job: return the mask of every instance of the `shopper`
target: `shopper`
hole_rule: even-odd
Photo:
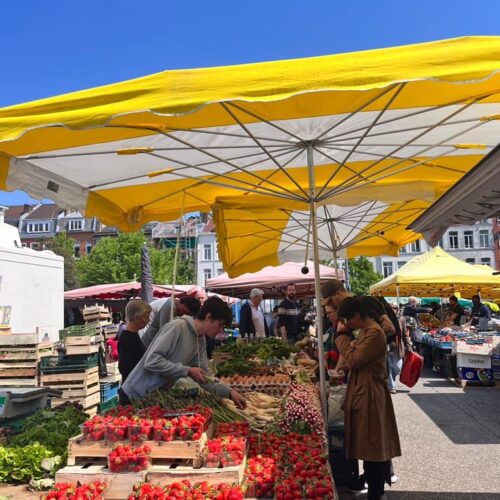
[[[249,300],[244,303],[241,308],[240,315],[239,332],[241,337],[243,338],[247,336],[254,339],[257,337],[269,337],[269,329],[263,312],[260,306],[264,295],[264,293],[261,289],[255,288],[251,290]]]
[[[384,482],[391,483],[390,459],[401,455],[399,439],[393,406],[387,384],[386,360],[387,348],[386,336],[378,321],[377,315],[359,298],[344,298],[339,308],[338,314],[340,321],[337,328],[336,344],[349,371],[349,378],[344,407],[345,415],[345,446],[348,457],[364,461],[364,478],[368,485],[368,500],[379,500],[384,493]],[[355,341],[351,341],[348,335],[350,330],[361,330]]]
[[[139,330],[145,327],[149,321],[151,312],[151,306],[146,302],[136,299],[130,300],[125,309],[126,319],[125,327],[120,334],[118,341],[118,365],[122,378],[122,385],[145,353],[145,349],[139,336]]]
[[[284,342],[288,342],[289,344],[293,344],[298,340],[299,328],[299,316],[301,311],[296,299],[296,292],[295,285],[291,283],[287,285],[286,294],[286,298],[278,305],[278,330]]]
[[[218,297],[211,297],[206,300],[195,318],[187,315],[174,319],[164,326],[147,349],[145,354],[124,383],[120,391],[120,404],[126,404],[132,399],[140,399],[153,390],[163,387],[172,387],[179,378],[190,377],[207,391],[213,392],[222,397],[231,398],[239,408],[244,408],[246,404],[244,397],[237,391],[224,384],[208,379],[208,363],[206,351],[206,337],[215,338],[225,325],[231,325],[232,314],[228,305]]]
[[[490,308],[482,303],[479,295],[473,295],[472,300],[473,304],[471,314],[472,318],[471,323],[472,326],[478,326],[481,331],[487,329],[489,320],[491,319],[491,312]]]
[[[464,308],[459,304],[457,297],[453,295],[449,298],[450,308],[448,317],[448,321],[456,326],[460,326],[461,321],[465,314]]]
[[[186,296],[180,298],[159,299],[152,302],[151,305],[153,313],[149,324],[141,336],[141,339],[146,349],[147,349],[159,331],[174,317],[186,315],[195,316],[200,309],[201,305],[199,300],[193,297]],[[172,300],[174,300],[174,307],[172,313]]]

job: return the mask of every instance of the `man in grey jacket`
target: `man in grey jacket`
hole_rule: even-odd
[[[182,297],[179,299],[161,299],[156,300],[151,303],[152,311],[152,316],[150,322],[141,335],[141,341],[147,349],[151,343],[161,329],[175,317],[185,315],[194,316],[199,312],[201,305],[199,300],[193,297]],[[173,316],[172,313],[172,300],[174,300]]]
[[[206,351],[206,341],[205,337],[214,338],[226,324],[230,324],[232,317],[231,311],[227,304],[218,297],[210,297],[205,302],[194,319],[189,316],[183,316],[172,320],[166,324],[148,347],[144,356],[130,374],[120,390],[120,404],[127,404],[130,400],[144,397],[147,393],[162,387],[171,388],[178,379],[189,376],[203,388],[222,397],[231,398],[239,408],[246,408],[245,398],[237,391],[224,384],[206,380],[205,376],[208,371],[208,361]]]

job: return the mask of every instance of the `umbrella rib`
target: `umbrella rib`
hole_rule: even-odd
[[[303,142],[303,138],[302,138],[271,121],[262,117],[255,113],[233,102],[226,102],[226,104],[239,110],[251,116],[264,123],[265,123],[271,127],[276,129],[280,131],[289,136],[294,138],[301,143]]]
[[[384,159],[392,158],[400,160],[409,161],[418,161],[410,157],[406,158],[392,155],[387,156],[380,153],[376,153],[358,150],[358,154],[363,154],[369,156],[373,156]],[[432,167],[441,168],[441,169],[456,172],[463,174],[466,173],[462,170],[438,164],[433,164]],[[350,150],[335,146],[329,146],[329,148],[341,151],[347,152]],[[432,149],[436,147],[442,147],[455,148],[455,146],[451,146],[441,145],[439,146],[433,145],[428,148]],[[328,158],[331,158],[327,154],[323,152],[318,149],[318,152],[322,154]],[[410,147],[418,147],[416,146],[407,146]],[[418,145],[419,146],[427,146],[425,145]],[[355,169],[350,169],[353,171]]]
[[[400,83],[397,87],[393,87],[397,90],[394,93],[383,107],[377,114],[374,120],[370,124],[356,144],[342,161],[342,162],[339,168],[343,167],[347,162],[351,155],[355,152],[357,148],[362,142],[366,136],[375,125],[385,112],[391,105],[400,94],[405,87],[405,83]],[[320,199],[322,194],[328,185],[333,179],[333,174],[322,187],[317,195],[317,200]]]
[[[377,127],[390,123],[422,114],[435,111],[447,107],[463,103],[471,99],[481,100],[485,98],[490,97],[498,93],[498,89],[496,91],[474,96],[470,96],[446,103],[427,108],[416,110],[402,116],[398,116],[391,118],[387,118],[377,123]],[[321,142],[327,142],[331,140],[337,139],[346,135],[365,130],[365,126],[361,126],[353,130],[343,132],[325,139]],[[406,131],[403,129],[396,132]],[[373,134],[377,136],[377,133]],[[456,122],[450,123],[455,124]]]
[[[430,132],[440,124],[441,124],[469,107],[476,102],[475,100],[465,104],[448,116],[439,121],[438,123],[434,124],[405,143],[389,153],[385,157],[381,158],[363,169],[359,174],[364,174],[401,149],[411,144],[412,142]],[[341,188],[347,185],[348,188],[359,183],[353,175],[350,179],[347,179],[325,194],[320,200],[320,201],[340,192],[344,192],[338,188]],[[462,131],[451,136],[437,143],[433,148],[440,145],[440,144],[448,141],[454,137],[458,136],[478,126],[478,124],[475,124],[465,131]],[[383,167],[382,170],[388,170],[407,160],[400,160],[395,163],[387,167]],[[369,183],[375,182],[370,178],[374,175],[373,173],[366,176],[366,182]],[[421,155],[431,148],[424,148],[417,156]],[[487,122],[480,122],[479,125],[486,123]]]
[[[317,141],[321,140],[323,143],[322,137],[329,133],[333,130],[352,117],[390,92],[400,84],[396,83],[388,86],[379,94],[370,99],[355,110],[351,112],[346,116],[338,122],[320,134],[315,140]]]
[[[349,232],[345,235],[343,239],[340,242],[342,246],[345,242],[354,231],[359,228],[360,224],[362,223],[361,219],[358,219],[351,228]],[[365,215],[367,215],[370,209],[374,207],[376,203],[374,200],[369,206],[365,212]],[[349,227],[349,224],[344,222],[344,226],[345,225]]]
[[[241,122],[238,118],[228,107],[225,103],[221,102],[220,105],[233,119],[248,135],[268,157],[288,178],[303,194],[306,199],[308,198],[308,194],[306,192],[289,173],[281,165],[269,151],[261,144],[260,140],[255,137],[246,125]]]

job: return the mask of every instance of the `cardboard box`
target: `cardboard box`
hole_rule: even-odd
[[[491,342],[486,342],[483,344],[468,344],[464,341],[460,341],[453,342],[452,351],[453,354],[460,354],[458,353],[466,354],[470,354],[485,355],[490,356],[492,353],[493,346]],[[490,340],[489,338],[485,340]]]
[[[478,372],[481,372],[489,381],[493,381],[493,371],[490,369],[486,369],[480,370],[472,368],[457,368],[458,376],[461,380],[464,380],[472,382],[483,382],[479,377]]]
[[[457,367],[473,368],[486,369],[491,369],[492,365],[492,359],[490,355],[473,354],[457,353]]]
[[[494,371],[493,373],[493,377],[495,381],[499,381],[500,383],[500,371]]]
[[[491,362],[493,371],[496,372],[500,372],[500,354],[493,354],[492,357]]]

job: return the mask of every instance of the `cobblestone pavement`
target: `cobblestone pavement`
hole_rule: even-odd
[[[395,473],[399,478],[398,482],[386,490],[386,500],[500,500],[500,388],[473,387],[462,389],[455,386],[428,370],[423,375],[418,384],[409,392],[403,385],[393,397],[402,448],[402,456],[394,460]],[[349,500],[356,497],[340,490],[341,500]]]

